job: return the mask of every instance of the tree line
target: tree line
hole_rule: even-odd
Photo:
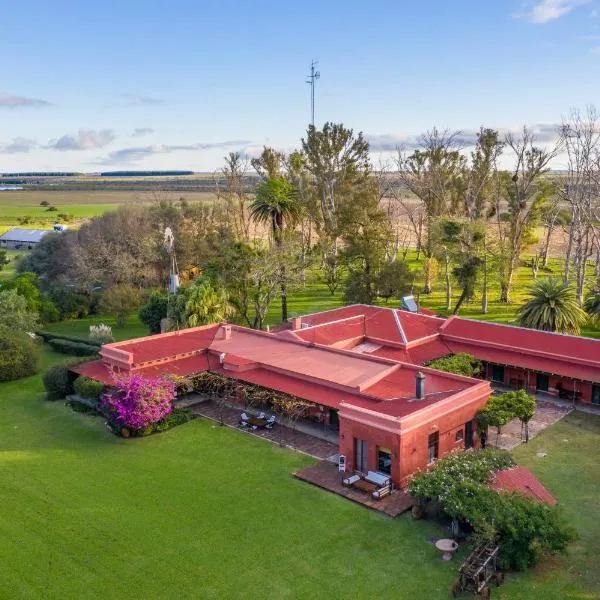
[[[338,123],[327,123],[320,129],[310,125],[297,150],[287,154],[266,146],[260,155],[251,159],[239,153],[229,153],[215,179],[216,200],[192,202],[158,194],[150,205],[125,206],[95,218],[76,231],[47,236],[18,266],[19,271],[38,273],[41,287],[55,297],[90,294],[95,289],[105,296],[117,295],[121,305],[131,308],[152,293],[146,313],[169,315],[179,327],[228,316],[252,327],[262,328],[274,298],[281,298],[281,321],[288,319],[287,294],[316,274],[332,294],[341,289],[345,302],[371,303],[398,298],[410,292],[429,294],[438,278],[444,282],[446,311],[457,313],[463,304],[481,295],[481,313],[487,313],[491,281],[499,282],[499,301],[510,303],[516,269],[521,266],[525,250],[536,250],[530,265],[533,279],[548,266],[551,238],[561,228],[568,239],[560,288],[573,290],[576,308],[593,306],[584,296],[598,297],[588,273],[593,263],[596,278],[600,275],[598,213],[600,166],[596,112],[590,108],[585,115],[575,112],[562,125],[557,142],[549,147],[537,146],[533,133],[526,127],[518,134],[501,135],[497,130],[481,127],[468,154],[460,133],[433,129],[421,137],[419,147],[409,152],[399,148],[394,162],[374,169],[365,137]],[[161,236],[168,225],[175,233],[175,251],[185,284],[173,298],[165,296],[170,260]],[[569,169],[559,176],[548,176],[551,161],[561,152],[567,156]],[[412,271],[405,259],[413,246],[420,268]],[[458,299],[453,303],[453,286],[458,286]]]

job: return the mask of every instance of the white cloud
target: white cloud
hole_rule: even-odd
[[[135,94],[123,93],[119,97],[126,105],[131,106],[158,105],[164,104],[165,102],[163,99],[147,96]]]
[[[526,20],[532,23],[541,24],[563,17],[578,7],[590,3],[592,0],[538,0],[534,5],[529,4],[524,6],[520,11],[511,15],[515,18]]]
[[[19,137],[12,139],[12,142],[5,144],[0,144],[0,153],[5,154],[17,154],[28,153],[29,151],[38,147],[38,144],[36,140]]]
[[[39,108],[51,106],[50,102],[44,100],[32,98],[17,96],[9,94],[0,94],[0,108],[7,108],[11,109],[22,108]]]
[[[61,151],[80,150],[87,150],[101,148],[111,143],[116,137],[113,131],[109,129],[95,131],[90,129],[80,129],[76,134],[68,135],[64,135],[57,140],[51,140],[48,145],[49,149]]]
[[[147,127],[143,128],[136,128],[132,131],[131,136],[134,137],[141,137],[152,134],[154,131],[154,129]]]
[[[167,154],[179,151],[196,151],[209,150],[223,148],[244,148],[252,143],[247,140],[226,140],[228,141],[216,142],[200,143],[185,145],[154,145],[122,148],[109,153],[107,157],[98,160],[96,164],[106,165],[125,164],[139,161],[147,157],[159,154]]]
[[[368,140],[371,152],[389,152],[394,151],[398,148],[407,151],[415,150],[423,147],[421,143],[424,134],[402,134],[386,133],[388,134],[370,135],[364,137]],[[557,139],[560,131],[560,124],[551,123],[549,124],[537,124],[527,127],[533,134],[535,142],[539,144],[545,144],[550,143]],[[459,146],[464,148],[473,147],[476,142],[479,131],[471,128],[458,131],[454,138],[455,143]],[[517,137],[522,132],[521,128],[509,129],[511,128],[499,128],[498,131],[501,138],[508,134],[512,134]]]

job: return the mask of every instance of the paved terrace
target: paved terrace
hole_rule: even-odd
[[[252,435],[277,444],[283,442],[284,446],[304,453],[321,460],[334,460],[337,465],[338,447],[336,443],[319,438],[299,430],[292,430],[284,425],[278,424],[272,429],[261,429],[250,431],[239,426],[239,417],[244,408],[221,407],[211,401],[205,401],[202,396],[194,394],[195,404],[185,403],[195,415],[219,422],[222,418],[224,425],[238,430],[247,435]]]
[[[327,461],[323,461],[295,473],[294,477],[319,487],[394,518],[410,509],[414,502],[413,498],[406,492],[402,490],[395,490],[389,495],[379,500],[373,499],[371,495],[351,487],[347,487],[342,484],[342,478],[351,475],[351,473],[339,473],[337,464]]]

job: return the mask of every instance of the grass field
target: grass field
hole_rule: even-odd
[[[49,227],[56,222],[58,212],[72,214],[76,222],[96,216],[108,211],[115,210],[119,205],[140,202],[150,202],[157,193],[129,191],[47,191],[34,190],[6,191],[0,192],[0,234],[10,227],[18,225],[18,219],[28,215],[33,221],[24,227],[44,228]],[[177,198],[183,196],[190,201],[214,198],[213,194],[202,192],[182,192],[180,193],[166,193],[167,196]],[[47,201],[59,210],[51,212],[47,211],[45,207],[39,204],[43,201]]]
[[[126,440],[116,438],[107,431],[100,419],[71,412],[62,402],[44,402],[39,375],[0,387],[0,534],[1,598],[149,598],[393,598],[423,600],[446,598],[458,564],[442,562],[427,537],[446,533],[433,523],[412,521],[407,515],[392,520],[292,478],[290,473],[312,462],[307,456],[279,448],[245,434],[197,420],[155,437]],[[600,531],[596,482],[600,474],[595,458],[600,419],[574,416],[553,427],[516,453],[521,463],[531,467],[558,498],[583,535],[568,557],[546,562],[533,572],[511,576],[493,597],[508,600],[538,598],[546,600],[596,598],[600,583],[595,567]],[[46,351],[44,365],[65,358]],[[539,448],[549,453],[544,460],[535,457]]]

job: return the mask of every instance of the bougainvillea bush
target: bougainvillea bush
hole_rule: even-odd
[[[129,430],[135,430],[148,427],[159,421],[172,412],[172,401],[176,395],[174,383],[165,378],[145,378],[137,374],[118,380],[114,391],[104,396],[101,401],[100,407],[112,427],[118,430],[125,428]]]

